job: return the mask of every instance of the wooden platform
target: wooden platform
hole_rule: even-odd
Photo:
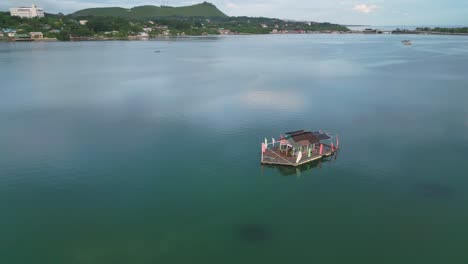
[[[307,156],[307,154],[303,155],[301,160],[297,164],[296,161],[297,157],[295,156],[287,155],[283,152],[280,151],[279,147],[267,148],[263,154],[263,158],[261,161],[262,164],[275,165],[288,166],[292,166],[296,167],[312,161],[316,160],[333,155],[337,150],[333,149],[328,145],[324,145],[324,150],[323,148],[322,154],[319,154],[319,149],[317,148],[313,150],[310,157]]]

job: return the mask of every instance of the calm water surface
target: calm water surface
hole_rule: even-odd
[[[199,38],[137,42],[26,43],[0,43],[0,263],[69,263],[360,263],[468,263],[468,38],[444,36],[411,36],[414,46],[403,46],[400,41],[408,36],[297,35]],[[260,166],[260,143],[264,137],[277,137],[282,132],[301,128],[330,130],[339,133],[341,150],[335,159],[291,170]]]

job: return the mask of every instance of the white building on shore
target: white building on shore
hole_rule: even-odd
[[[32,39],[43,39],[44,37],[42,32],[30,32],[29,35],[30,35]]]
[[[10,8],[10,12],[11,16],[15,16],[24,18],[43,17],[44,17],[44,10],[36,5],[32,5],[31,7],[24,7]]]

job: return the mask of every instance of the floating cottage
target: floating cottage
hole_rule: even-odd
[[[292,166],[297,166],[316,160],[333,155],[338,149],[339,143],[337,135],[334,138],[326,132],[318,131],[314,132],[302,130],[284,133],[286,135],[280,135],[280,139],[276,141],[273,137],[271,143],[266,139],[261,145],[262,149],[261,164]],[[336,139],[336,145],[332,142]]]

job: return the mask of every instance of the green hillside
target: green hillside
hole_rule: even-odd
[[[174,16],[185,17],[227,17],[224,13],[219,10],[216,6],[210,3],[204,2],[204,3],[188,6],[179,7],[157,6],[152,6],[148,5],[144,6],[140,6],[128,9],[118,7],[100,8],[91,8],[78,11],[72,14],[72,16],[107,16],[128,18],[133,19]]]

